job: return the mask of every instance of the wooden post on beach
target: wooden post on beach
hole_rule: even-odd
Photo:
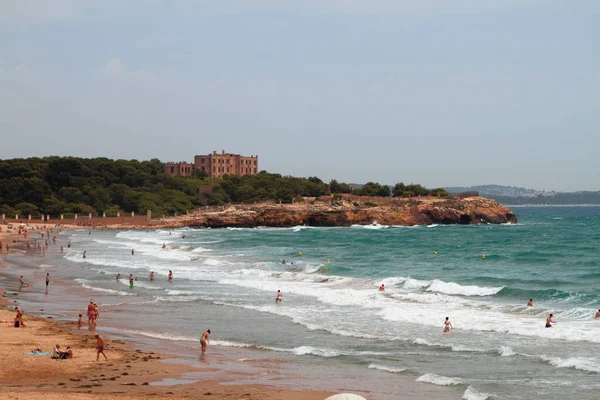
[[[103,218],[106,218],[106,214],[107,213],[103,212]]]
[[[28,220],[31,220],[31,214],[28,215]]]
[[[147,209],[146,222],[150,222],[152,217],[151,216],[151,210],[149,209]]]
[[[47,215],[46,217],[46,221],[49,222],[50,220],[50,215]]]
[[[135,212],[133,210],[131,213],[131,217],[134,217],[135,216]]]
[[[74,219],[77,220],[78,219],[78,215],[76,212],[74,215]]]
[[[60,214],[60,219],[63,220],[64,218],[64,214]]]
[[[19,215],[17,213],[15,216],[15,220],[18,220],[19,219]]]
[[[92,214],[91,211],[88,215],[88,219],[91,219],[92,218]]]
[[[117,218],[121,217],[120,216],[120,212],[117,212]]]

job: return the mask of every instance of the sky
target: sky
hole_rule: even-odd
[[[193,155],[219,151],[259,156],[259,169],[294,176],[313,176],[347,182],[418,183],[431,187],[501,184],[548,190],[600,190],[600,2],[596,0],[210,0],[52,0],[2,0],[0,4],[0,159],[54,155],[193,162]]]

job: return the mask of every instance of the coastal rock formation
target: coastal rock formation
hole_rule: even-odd
[[[171,221],[174,226],[221,227],[255,227],[259,226],[278,227],[288,227],[300,225],[319,226],[348,226],[356,224],[365,225],[376,223],[387,225],[400,225],[405,226],[429,224],[488,224],[517,223],[517,218],[512,211],[493,200],[478,196],[466,198],[379,199],[379,204],[363,200],[362,198],[344,199],[325,201],[314,200],[295,204],[267,204],[226,206],[219,210],[203,210],[189,216],[181,217]]]

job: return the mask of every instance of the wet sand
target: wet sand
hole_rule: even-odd
[[[197,368],[184,363],[169,362],[165,360],[174,361],[174,356],[155,353],[151,351],[135,349],[128,343],[121,340],[113,340],[103,333],[108,361],[96,362],[94,331],[87,331],[87,324],[80,330],[75,330],[75,323],[53,321],[51,317],[43,318],[26,313],[24,317],[26,328],[13,328],[14,308],[17,297],[0,289],[0,322],[0,379],[0,397],[10,399],[140,399],[150,397],[180,399],[184,398],[279,399],[323,399],[333,393],[314,391],[291,391],[260,385],[232,385],[239,376],[218,379],[202,379],[202,375],[214,376],[215,368]],[[39,347],[46,351],[51,351],[57,343],[61,348],[72,347],[74,354],[73,360],[55,360],[47,356],[29,355],[23,354]],[[11,253],[24,251],[23,237],[3,231],[0,237],[3,243],[11,242]],[[194,379],[184,379],[186,373],[194,373]],[[6,254],[5,250],[0,259],[0,269]],[[4,278],[0,285],[6,287],[8,283]],[[13,243],[13,238],[21,243]],[[28,295],[20,292],[21,297]]]

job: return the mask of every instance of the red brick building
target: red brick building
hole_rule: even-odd
[[[183,162],[175,163],[166,163],[164,167],[164,173],[173,176],[190,176],[194,170],[200,170],[204,171],[210,176],[222,177],[229,174],[242,176],[245,175],[254,175],[258,173],[258,156],[244,156],[237,154],[226,153],[223,151],[219,155],[215,150],[212,154],[204,155],[196,155],[194,158],[194,163],[187,163]]]

